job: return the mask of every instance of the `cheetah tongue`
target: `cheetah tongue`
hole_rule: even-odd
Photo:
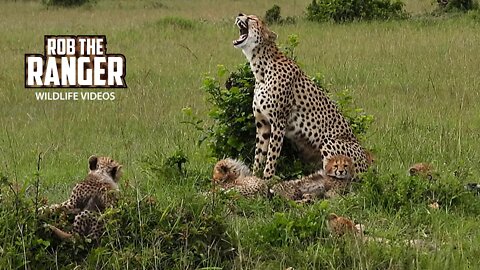
[[[245,41],[246,40],[248,36],[247,34],[242,34],[244,35],[241,35],[239,39],[233,41],[233,45],[238,45]]]

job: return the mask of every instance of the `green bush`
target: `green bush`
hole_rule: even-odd
[[[88,3],[92,4],[96,1],[92,0],[43,0],[43,3],[48,6],[62,6],[67,7],[80,6]]]
[[[271,9],[267,10],[265,14],[265,21],[269,24],[280,23],[281,21],[281,17],[280,13],[281,9],[278,5],[274,5]]]
[[[196,118],[188,122],[193,124],[204,133],[201,141],[206,141],[213,157],[220,159],[225,157],[240,158],[251,166],[254,155],[255,147],[255,123],[252,108],[255,79],[248,63],[241,65],[234,71],[229,73],[223,66],[219,66],[216,78],[208,75],[203,82],[203,88],[207,94],[207,100],[211,105],[209,116],[214,122],[205,128],[200,125],[204,122]],[[340,110],[348,120],[357,136],[363,137],[373,120],[373,116],[365,114],[363,109],[354,107],[351,95],[348,89],[329,96],[336,100]],[[319,168],[312,164],[306,164],[302,163],[293,144],[286,138],[277,166],[277,174],[283,178],[293,178]],[[294,51],[299,42],[296,36],[291,36],[284,48],[285,53],[291,58],[295,58]],[[321,89],[321,80],[318,75],[314,80]],[[221,86],[221,81],[225,81],[225,87]]]
[[[308,20],[315,21],[328,21],[332,20],[336,22],[345,22],[357,20],[377,20],[398,19],[407,17],[407,13],[403,10],[404,3],[399,0],[395,0],[395,2],[391,2],[391,0],[314,0],[307,7],[306,14]]]
[[[281,17],[281,9],[278,5],[274,5],[271,9],[267,10],[264,18],[266,23],[271,25],[276,24],[295,23],[295,18],[287,16],[285,19]]]
[[[86,254],[85,250],[89,243],[84,241],[78,241],[75,246],[72,242],[62,242],[52,237],[43,225],[43,220],[36,210],[39,205],[38,201],[38,197],[28,192],[26,188],[20,186],[16,183],[10,182],[7,178],[3,178],[0,184],[1,203],[0,212],[0,265],[5,268],[14,268],[37,269],[46,268],[55,264],[56,260],[60,261],[69,260],[60,265],[66,268],[70,265],[75,264],[75,261]],[[69,217],[58,215],[51,216],[51,221],[57,224],[63,223],[67,223]],[[60,253],[56,253],[56,248],[68,248],[70,252]]]
[[[26,188],[15,191],[15,185],[5,180],[0,183],[0,265],[5,268],[46,269],[56,266],[61,269],[72,269],[79,265],[83,269],[101,265],[109,265],[109,268],[122,269],[127,265],[134,269],[193,269],[212,266],[230,268],[236,249],[235,242],[227,231],[224,207],[209,197],[198,195],[191,195],[186,200],[160,204],[154,197],[137,198],[138,190],[131,188],[122,189],[122,196],[117,207],[106,211],[101,217],[106,221],[105,233],[99,242],[74,235],[73,241],[62,241],[56,238],[49,229],[44,227],[45,222],[69,231],[75,215],[62,213],[44,214],[40,215],[36,210],[39,205]]]
[[[223,206],[201,195],[195,196],[184,201],[174,202],[166,207],[159,206],[154,197],[147,197],[137,203],[133,193],[132,196],[125,197],[118,207],[111,211],[106,228],[109,236],[102,239],[100,251],[102,260],[108,262],[111,258],[111,253],[116,252],[123,256],[117,256],[135,268],[142,268],[182,269],[215,266],[227,267],[235,254],[234,241],[227,232],[227,227],[225,221],[225,213]],[[98,259],[99,253],[91,252],[89,258]]]
[[[445,177],[434,180],[427,180],[420,177],[414,177],[394,174],[390,175],[379,175],[371,171],[363,175],[362,184],[358,186],[359,200],[363,202],[365,206],[379,209],[386,212],[395,213],[402,211],[412,211],[419,209],[437,200],[441,207],[448,209],[454,208],[473,215],[478,215],[480,212],[480,207],[475,203],[474,194],[468,191],[461,185],[457,179],[450,177]]]
[[[184,183],[179,180],[185,180],[187,173],[185,166],[189,160],[188,158],[182,149],[178,148],[172,153],[168,155],[162,152],[155,151],[151,154],[145,156],[142,160],[142,165],[144,172],[151,175],[155,178],[164,181],[167,183],[176,183],[178,180],[178,184]],[[174,179],[177,181],[172,181]]]
[[[259,246],[263,245],[266,248],[290,245],[308,245],[328,236],[328,232],[326,226],[326,220],[328,205],[328,201],[323,201],[314,205],[306,211],[292,211],[288,213],[276,212],[273,217],[273,220],[257,228],[254,232]]]
[[[478,3],[477,3],[473,0],[437,0],[437,2],[438,6],[441,11],[451,12],[449,11],[466,11],[476,9],[478,9]]]
[[[218,159],[226,157],[238,158],[245,161],[250,166],[253,162],[255,147],[255,134],[256,130],[252,107],[255,79],[248,63],[239,66],[236,71],[229,73],[225,83],[225,87],[220,87],[220,81],[225,79],[227,71],[223,66],[219,67],[218,77],[205,77],[203,89],[207,92],[207,100],[212,106],[209,113],[209,117],[214,120],[213,124],[207,127],[204,131],[204,139],[206,140],[212,156]],[[285,141],[281,156],[277,161],[278,175],[289,178],[298,176],[302,174],[304,170],[309,171],[300,161],[293,146],[289,141]]]

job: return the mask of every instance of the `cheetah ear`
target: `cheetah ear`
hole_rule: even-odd
[[[412,177],[414,175],[419,171],[415,168],[410,168],[409,172]]]
[[[328,220],[332,220],[338,218],[338,216],[334,213],[330,213],[327,217]]]
[[[118,165],[114,167],[111,170],[111,175],[114,180],[115,178],[115,181],[118,181],[121,175],[122,171],[121,172],[122,166],[123,165]]]
[[[98,157],[94,155],[92,155],[89,159],[89,169],[91,170],[95,170],[97,169],[98,161]]]

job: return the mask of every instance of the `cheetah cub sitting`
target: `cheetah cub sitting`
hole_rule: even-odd
[[[265,182],[259,178],[254,176],[248,167],[240,161],[229,158],[218,161],[214,167],[213,174],[212,183],[217,186],[226,191],[231,190],[235,191],[246,197],[252,197],[256,195],[268,195],[268,188]]]
[[[329,158],[325,166],[325,169],[305,177],[301,179],[282,182],[277,184],[272,187],[271,192],[287,199],[294,200],[298,202],[307,202],[315,198],[330,198],[335,197],[338,193],[342,193],[347,189],[353,178],[354,172],[354,167],[351,158],[343,155],[337,155]]]
[[[100,213],[104,212],[106,208],[113,207],[117,204],[119,187],[118,184],[122,174],[122,165],[108,157],[103,157],[91,156],[89,159],[89,172],[85,179],[74,187],[69,199],[60,204],[56,204],[40,209],[42,213],[47,210],[54,211],[61,211],[76,214],[73,226],[73,232],[86,237],[94,239],[98,239],[103,232],[103,223],[100,217]],[[59,238],[64,239],[72,237],[72,233],[66,232],[52,225],[46,224]]]

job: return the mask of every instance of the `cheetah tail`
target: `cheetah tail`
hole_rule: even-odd
[[[56,236],[63,240],[68,239],[69,239],[73,236],[71,235],[73,234],[65,232],[52,225],[48,224],[46,225],[53,231]]]

